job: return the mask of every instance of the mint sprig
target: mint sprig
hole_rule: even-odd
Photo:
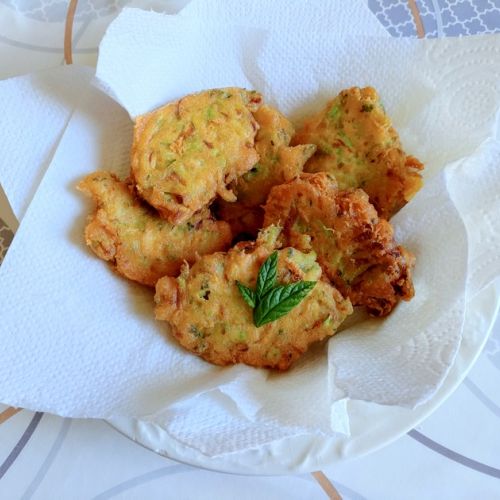
[[[276,285],[278,257],[278,252],[274,251],[266,260],[260,268],[257,280],[257,287],[255,291],[238,282],[236,282],[238,288],[244,300],[253,310],[253,318],[255,326],[259,327],[276,320],[284,316],[304,299],[314,287],[317,282],[311,281],[302,281],[284,285]]]

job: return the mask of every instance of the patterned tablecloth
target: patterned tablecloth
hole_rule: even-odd
[[[500,394],[497,387],[500,374],[500,322],[498,322],[476,365],[456,392],[425,422],[392,444],[366,457],[331,467],[313,475],[299,475],[283,477],[247,477],[209,472],[163,458],[135,444],[102,421],[74,420],[0,406],[0,498],[76,499],[141,498],[301,498],[323,498],[329,494],[332,498],[359,499],[463,498],[498,499],[500,495]],[[0,0],[0,79],[60,64],[64,61],[62,44],[67,2],[56,0]],[[500,0],[366,0],[370,9],[393,36],[428,37],[458,36],[500,32]],[[80,0],[76,13],[73,35],[74,61],[85,64],[95,64],[97,44],[106,27],[126,1],[122,0]],[[5,204],[0,202],[0,263],[12,239],[16,223]],[[182,0],[172,0],[167,5],[173,8]]]

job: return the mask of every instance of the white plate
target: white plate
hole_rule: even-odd
[[[171,437],[158,425],[133,419],[119,418],[107,421],[115,428],[138,443],[160,454],[183,463],[217,471],[242,474],[272,475],[311,472],[332,464],[366,454],[387,445],[414,427],[433,412],[449,397],[462,381],[478,357],[494,325],[498,312],[500,293],[500,281],[496,281],[468,302],[462,343],[457,358],[441,388],[429,401],[413,410],[358,401],[349,401],[348,408],[351,426],[351,437],[328,438],[311,435],[305,435],[279,440],[257,448],[212,458],[180,443]]]

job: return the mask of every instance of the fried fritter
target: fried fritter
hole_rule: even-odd
[[[248,171],[256,164],[259,158],[254,145],[255,135],[259,127],[252,114],[260,106],[261,98],[259,93],[237,88],[211,90],[187,96],[136,119],[132,152],[132,174],[141,197],[158,210],[163,217],[173,224],[185,222],[197,211],[206,206],[218,195],[226,201],[235,201],[236,197],[227,186],[234,180]]]
[[[183,262],[194,262],[197,256],[227,249],[233,236],[227,223],[213,220],[208,210],[201,211],[184,224],[174,226],[161,218],[151,209],[143,204],[132,192],[126,182],[122,182],[109,172],[94,172],[78,183],[78,189],[92,197],[97,206],[97,210],[90,218],[85,230],[86,243],[98,257],[111,263],[118,273],[130,279],[149,286],[154,286],[158,279],[166,275],[177,275]]]
[[[293,181],[273,188],[266,204],[264,225],[278,224],[283,226],[283,236],[286,244],[305,252],[313,250],[318,255],[318,261],[326,275],[335,286],[357,306],[365,306],[372,316],[383,316],[388,315],[400,300],[409,300],[413,297],[412,270],[414,263],[414,255],[394,242],[392,226],[385,220],[378,217],[375,209],[369,202],[367,193],[360,189],[339,190],[332,174],[323,173],[309,174],[305,173]]]
[[[418,171],[423,169],[422,163],[412,156],[407,156],[403,150],[399,137],[384,109],[377,92],[372,87],[362,88],[354,87],[343,91],[329,103],[322,112],[306,121],[302,128],[292,140],[293,144],[314,143],[318,148],[317,152],[304,168],[306,172],[329,172],[335,176],[340,189],[361,188],[367,192],[380,217],[388,219],[404,206],[422,186],[422,178]]]
[[[294,133],[294,128],[291,122],[277,110],[269,106],[263,106],[253,114],[260,127],[256,135],[255,146],[260,159],[258,163],[247,173],[233,183],[238,202],[248,207],[255,207],[264,204],[272,187],[292,179],[302,172],[303,165],[316,152],[316,146],[309,144],[305,144],[293,147],[288,146]]]
[[[218,215],[230,224],[234,234],[244,233],[256,236],[263,220],[263,212],[262,208],[272,187],[288,181],[300,174],[306,161],[316,152],[316,146],[309,144],[290,147],[289,145],[294,132],[294,128],[290,121],[277,110],[269,106],[262,106],[253,114],[260,127],[255,138],[255,147],[260,158],[258,163],[253,166],[251,170],[233,182],[232,187],[237,199],[236,203],[220,202]]]
[[[244,363],[252,366],[285,370],[308,349],[309,345],[332,335],[352,309],[350,302],[342,297],[338,290],[320,279],[322,273],[313,253],[304,254],[292,248],[279,249],[278,268],[278,283],[288,283],[304,280],[318,281],[306,298],[287,314],[273,322],[258,327],[254,325],[251,308],[244,302],[235,281],[254,288],[260,267],[275,248],[279,228],[271,227],[260,234],[257,242],[242,242],[226,253],[217,253],[203,257],[190,268],[185,264],[178,279],[166,277],[159,280],[156,287],[156,318],[169,322],[173,334],[182,346],[206,360],[217,365]]]

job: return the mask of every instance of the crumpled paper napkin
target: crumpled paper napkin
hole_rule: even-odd
[[[285,29],[291,33],[310,32],[317,31],[334,36],[344,35],[355,36],[377,36],[389,38],[390,35],[369,9],[364,0],[351,0],[347,2],[340,0],[274,0],[270,2],[256,2],[252,0],[193,0],[180,11],[179,15],[199,19],[206,22],[227,25],[237,25],[255,27],[268,30]]]
[[[0,108],[2,112],[4,125],[0,137],[0,182],[7,196],[15,216],[21,220],[49,164],[74,108],[88,88],[94,73],[91,68],[78,66],[63,66],[53,69],[0,81]]]
[[[173,437],[212,456],[252,447],[285,435],[346,430],[345,413],[335,399],[351,394],[372,401],[412,406],[428,398],[444,378],[460,340],[466,272],[465,230],[446,188],[446,180],[431,149],[415,147],[410,150],[429,162],[426,188],[398,216],[396,223],[398,239],[416,252],[419,262],[416,273],[417,302],[400,305],[389,320],[379,322],[376,330],[359,324],[328,342],[328,349],[318,346],[284,376],[239,366],[223,369],[211,366],[183,352],[153,320],[151,293],[117,278],[82,246],[85,204],[73,190],[78,178],[96,168],[107,168],[124,173],[128,167],[131,125],[125,112],[96,90],[74,115],[0,271],[0,301],[5,329],[0,374],[0,392],[3,402],[67,415],[102,417],[129,415],[152,420],[164,426]],[[397,125],[409,139],[417,131],[410,107],[425,126],[432,127],[436,120],[422,111],[430,106],[446,122],[449,103],[440,86],[418,79],[411,71],[412,61],[425,62],[419,70],[425,75],[443,67],[443,61],[463,49],[463,41],[456,48],[442,41],[429,44],[353,39],[347,44],[323,43],[328,37],[303,37],[303,70],[279,89],[276,75],[281,72],[287,77],[294,58],[280,58],[289,42],[287,32],[213,26],[202,32],[189,45],[192,56],[183,61],[164,55],[181,47],[194,21],[125,10],[112,27],[101,48],[98,76],[132,113],[158,104],[160,84],[153,87],[150,103],[138,94],[130,68],[132,64],[141,79],[148,69],[165,85],[163,101],[177,97],[182,87],[170,82],[179,76],[187,86],[182,93],[211,86],[212,71],[217,73],[221,64],[241,62],[245,65],[225,68],[226,85],[265,78],[266,97],[294,116],[303,115],[356,76],[341,71],[370,60],[357,84],[374,83],[390,106]],[[402,64],[398,88],[379,74],[381,66],[393,77],[392,67],[382,66],[389,52]],[[453,146],[463,147],[466,135],[457,130],[436,154],[458,155]],[[376,355],[367,353],[374,342],[362,343],[380,338],[383,345],[395,348],[380,361],[391,369],[386,374]],[[109,60],[131,85],[129,94],[121,80],[105,81],[105,60]],[[480,72],[486,52],[493,61],[497,53],[485,42],[479,59],[470,52],[469,66]],[[411,392],[394,382],[402,366],[405,378],[419,373]],[[357,343],[358,366],[341,355],[350,339]],[[488,109],[476,126],[488,137],[492,120]],[[208,43],[213,49],[213,63],[205,85],[202,70],[211,54],[203,49]],[[136,60],[132,48],[143,43],[142,59]],[[264,71],[274,56],[276,64],[271,75]],[[434,369],[420,374],[419,370],[429,361]],[[477,146],[472,137],[467,144],[472,153]],[[327,69],[332,81],[320,75],[322,67]],[[357,371],[366,374],[363,380],[351,375]],[[110,50],[123,55],[110,58]],[[440,129],[426,130],[430,137]],[[125,53],[128,64],[119,64]],[[186,77],[191,69],[194,84]],[[148,31],[140,28],[147,19]],[[290,45],[296,60],[296,46]],[[446,336],[440,328],[446,322]],[[408,318],[419,320],[414,326]],[[265,34],[264,41],[255,34]]]

